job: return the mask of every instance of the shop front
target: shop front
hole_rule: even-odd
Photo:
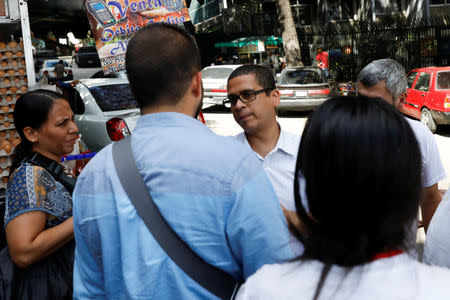
[[[265,65],[273,67],[270,55],[282,55],[282,40],[280,37],[272,36],[255,36],[253,37],[245,37],[236,39],[232,41],[216,43],[214,47],[220,49],[220,54],[230,53],[229,49],[233,49],[231,51],[233,55],[237,55],[239,59],[239,63],[246,64],[254,64]]]

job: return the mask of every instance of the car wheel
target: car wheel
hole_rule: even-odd
[[[420,118],[420,122],[429,128],[429,130],[433,133],[435,133],[437,127],[435,122],[432,117],[431,113],[427,108],[423,108],[421,112]]]

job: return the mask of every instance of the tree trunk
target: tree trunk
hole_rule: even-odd
[[[292,13],[289,0],[276,0],[277,9],[278,15],[278,21],[280,25],[282,34],[283,44],[287,66],[303,66],[301,59],[300,47],[296,30],[292,15]]]

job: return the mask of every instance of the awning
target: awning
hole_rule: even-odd
[[[276,45],[274,46],[282,45],[282,39],[281,37],[271,36],[256,36],[252,37],[247,37],[239,38],[229,42],[223,42],[217,43],[215,44],[215,48],[230,47],[240,47],[248,45],[258,45],[258,41],[263,41],[266,46],[269,45]]]

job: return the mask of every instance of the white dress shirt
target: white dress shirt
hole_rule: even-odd
[[[401,254],[392,257],[380,259],[350,268],[333,265],[326,277],[319,299],[350,300],[391,300],[450,299],[450,270],[422,264],[405,254]],[[244,285],[240,288],[237,296],[237,300],[256,299],[312,299],[315,292],[324,267],[323,263],[316,260],[298,261],[281,264],[265,265],[246,281]]]
[[[280,134],[276,145],[264,158],[255,152],[257,156],[261,161],[265,170],[271,181],[276,194],[281,204],[287,209],[292,211],[296,211],[294,196],[294,185],[293,185],[296,161],[301,137],[298,135],[283,130],[280,125]],[[290,241],[291,249],[295,255],[301,255],[304,249],[302,244],[298,241],[296,237],[291,234]],[[243,132],[235,136],[236,139],[251,148],[246,137],[245,132]]]

